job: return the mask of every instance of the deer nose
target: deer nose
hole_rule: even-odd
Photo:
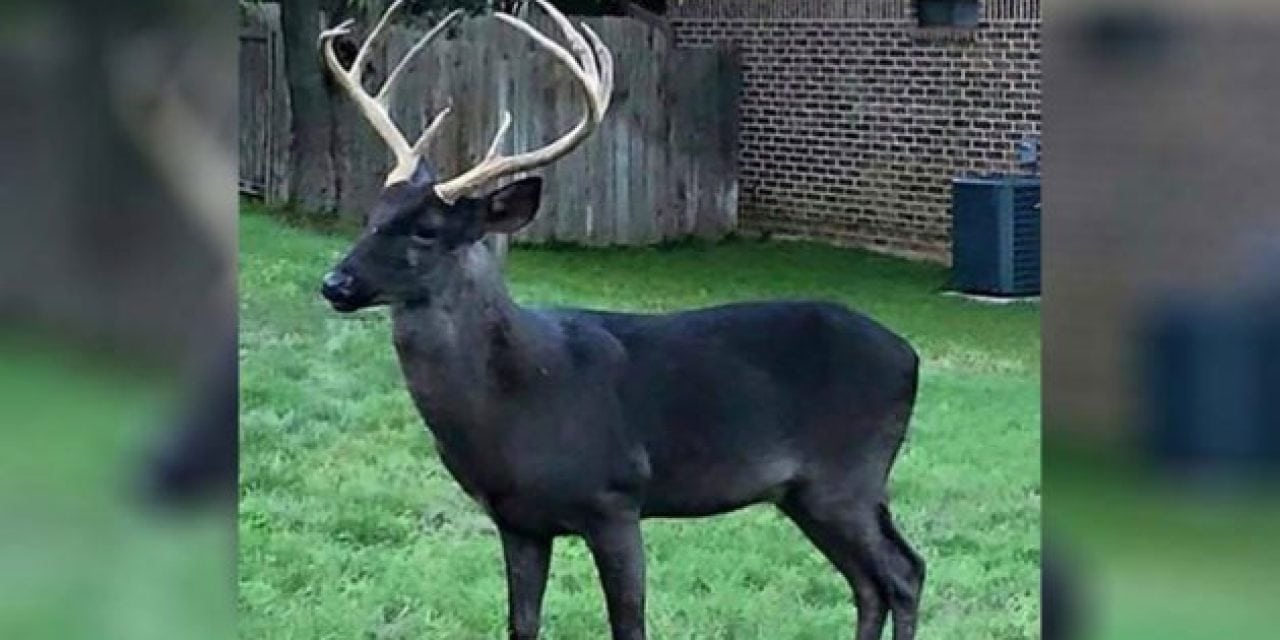
[[[352,286],[354,278],[350,275],[340,271],[331,271],[324,276],[321,285],[321,295],[331,302],[341,301],[349,297],[352,293]]]

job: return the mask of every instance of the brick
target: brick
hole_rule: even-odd
[[[672,24],[679,47],[711,46],[718,42],[736,42],[744,72],[740,124],[741,197],[739,216],[743,230],[771,232],[946,260],[948,256],[950,180],[957,173],[1016,170],[1013,142],[1040,131],[1040,25],[1038,0],[998,3],[999,14],[987,16],[977,31],[964,37],[921,38],[909,2],[898,0],[790,0],[786,3],[751,0],[688,0],[672,7]]]

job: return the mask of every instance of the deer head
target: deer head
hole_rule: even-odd
[[[561,13],[545,0],[534,0],[553,20],[568,42],[569,50],[515,16],[496,12],[495,17],[532,40],[568,68],[584,99],[584,116],[574,128],[545,147],[510,156],[499,153],[512,121],[510,111],[505,111],[487,152],[475,166],[449,180],[441,180],[425,154],[450,109],[440,111],[412,145],[392,120],[388,107],[395,85],[414,56],[463,13],[454,10],[410,49],[375,95],[365,91],[361,81],[372,45],[405,0],[398,0],[390,6],[360,48],[350,68],[342,67],[334,51],[334,38],[351,32],[351,20],[321,34],[320,43],[328,68],[391,151],[395,160],[384,188],[367,219],[367,227],[349,253],[324,279],[321,292],[337,311],[347,312],[370,306],[430,299],[432,291],[455,279],[472,247],[490,232],[511,233],[525,226],[536,214],[541,194],[541,177],[526,177],[484,195],[475,195],[484,186],[502,178],[534,170],[568,154],[593,132],[607,112],[613,83],[613,60],[609,49],[585,23],[579,32]]]

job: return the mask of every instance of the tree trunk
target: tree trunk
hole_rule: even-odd
[[[320,0],[282,0],[281,5],[281,24],[291,117],[291,135],[289,169],[289,204],[304,211],[331,214],[336,210],[339,186],[334,157],[335,141],[333,105],[325,81],[318,44],[320,25]]]

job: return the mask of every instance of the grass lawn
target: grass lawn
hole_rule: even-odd
[[[98,355],[94,358],[47,335],[27,332],[0,332],[0,420],[5,442],[0,449],[0,500],[5,512],[0,527],[0,638],[31,640],[95,639],[100,640],[212,640],[225,638],[236,629],[227,613],[232,601],[230,556],[234,539],[224,514],[150,509],[140,494],[143,457],[174,408],[176,386],[153,371]]]
[[[424,638],[460,640],[505,638],[505,590],[498,540],[482,512],[465,497],[442,467],[400,380],[384,310],[339,317],[315,294],[319,277],[349,246],[346,238],[291,227],[249,208],[241,221],[241,375],[240,624],[242,638]],[[721,245],[635,250],[517,249],[508,266],[513,293],[521,302],[656,311],[759,298],[821,298],[842,301],[873,316],[912,340],[925,358],[923,384],[909,442],[892,476],[893,505],[900,527],[929,563],[920,637],[925,640],[1039,638],[1039,308],[1033,305],[987,306],[937,295],[947,278],[944,268],[807,244],[734,242]],[[852,637],[853,608],[845,584],[791,524],[767,506],[714,519],[646,522],[650,629],[653,639],[835,639]],[[554,640],[607,638],[603,601],[589,556],[579,540],[558,540],[544,614],[544,637]]]

